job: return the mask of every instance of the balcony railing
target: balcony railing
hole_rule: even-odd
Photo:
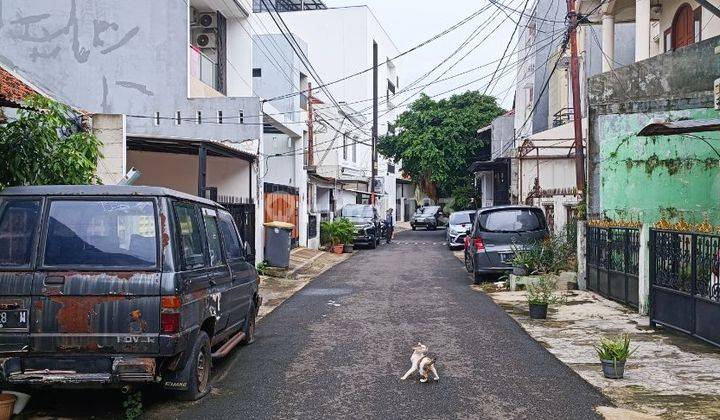
[[[218,66],[216,62],[201,52],[198,48],[191,45],[190,48],[190,54],[189,71],[190,75],[200,80],[214,89],[218,89]]]
[[[574,113],[572,108],[564,108],[553,114],[553,124],[552,122],[553,127],[557,127],[568,123],[572,121]]]

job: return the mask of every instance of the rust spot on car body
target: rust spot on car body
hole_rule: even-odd
[[[160,223],[162,243],[162,248],[165,249],[169,244],[169,232],[167,228],[166,222],[166,218],[165,214],[161,212],[160,215]]]
[[[51,296],[50,301],[60,305],[56,315],[58,332],[63,333],[88,333],[93,332],[93,321],[98,317],[100,306],[109,304],[124,299],[124,297],[118,296]]]

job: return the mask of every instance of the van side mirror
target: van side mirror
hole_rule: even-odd
[[[249,242],[247,241],[245,241],[243,245],[243,249],[244,253],[246,256],[252,254],[252,248]]]

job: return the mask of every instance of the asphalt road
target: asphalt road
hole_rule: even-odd
[[[325,273],[274,311],[259,323],[256,342],[250,346],[237,349],[229,358],[214,367],[215,380],[212,394],[196,403],[150,402],[147,413],[148,418],[353,418],[502,418],[565,419],[596,418],[595,405],[610,405],[608,400],[529,337],[506,313],[483,294],[470,289],[471,279],[457,259],[442,244],[444,231],[429,232],[419,231],[399,233],[396,243],[363,251]],[[410,347],[419,341],[425,343],[438,358],[439,383],[422,384],[415,380],[400,381],[400,376],[409,368]]]

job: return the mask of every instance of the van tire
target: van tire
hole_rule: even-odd
[[[188,359],[182,376],[188,379],[188,389],[177,394],[177,399],[183,401],[194,401],[203,397],[209,393],[211,387],[210,382],[210,377],[212,361],[210,341],[209,337],[206,332],[201,330],[197,336],[190,355]]]
[[[254,335],[256,324],[256,315],[257,313],[256,304],[253,302],[250,306],[243,329],[245,336],[241,342],[242,345],[248,345],[254,343]]]

